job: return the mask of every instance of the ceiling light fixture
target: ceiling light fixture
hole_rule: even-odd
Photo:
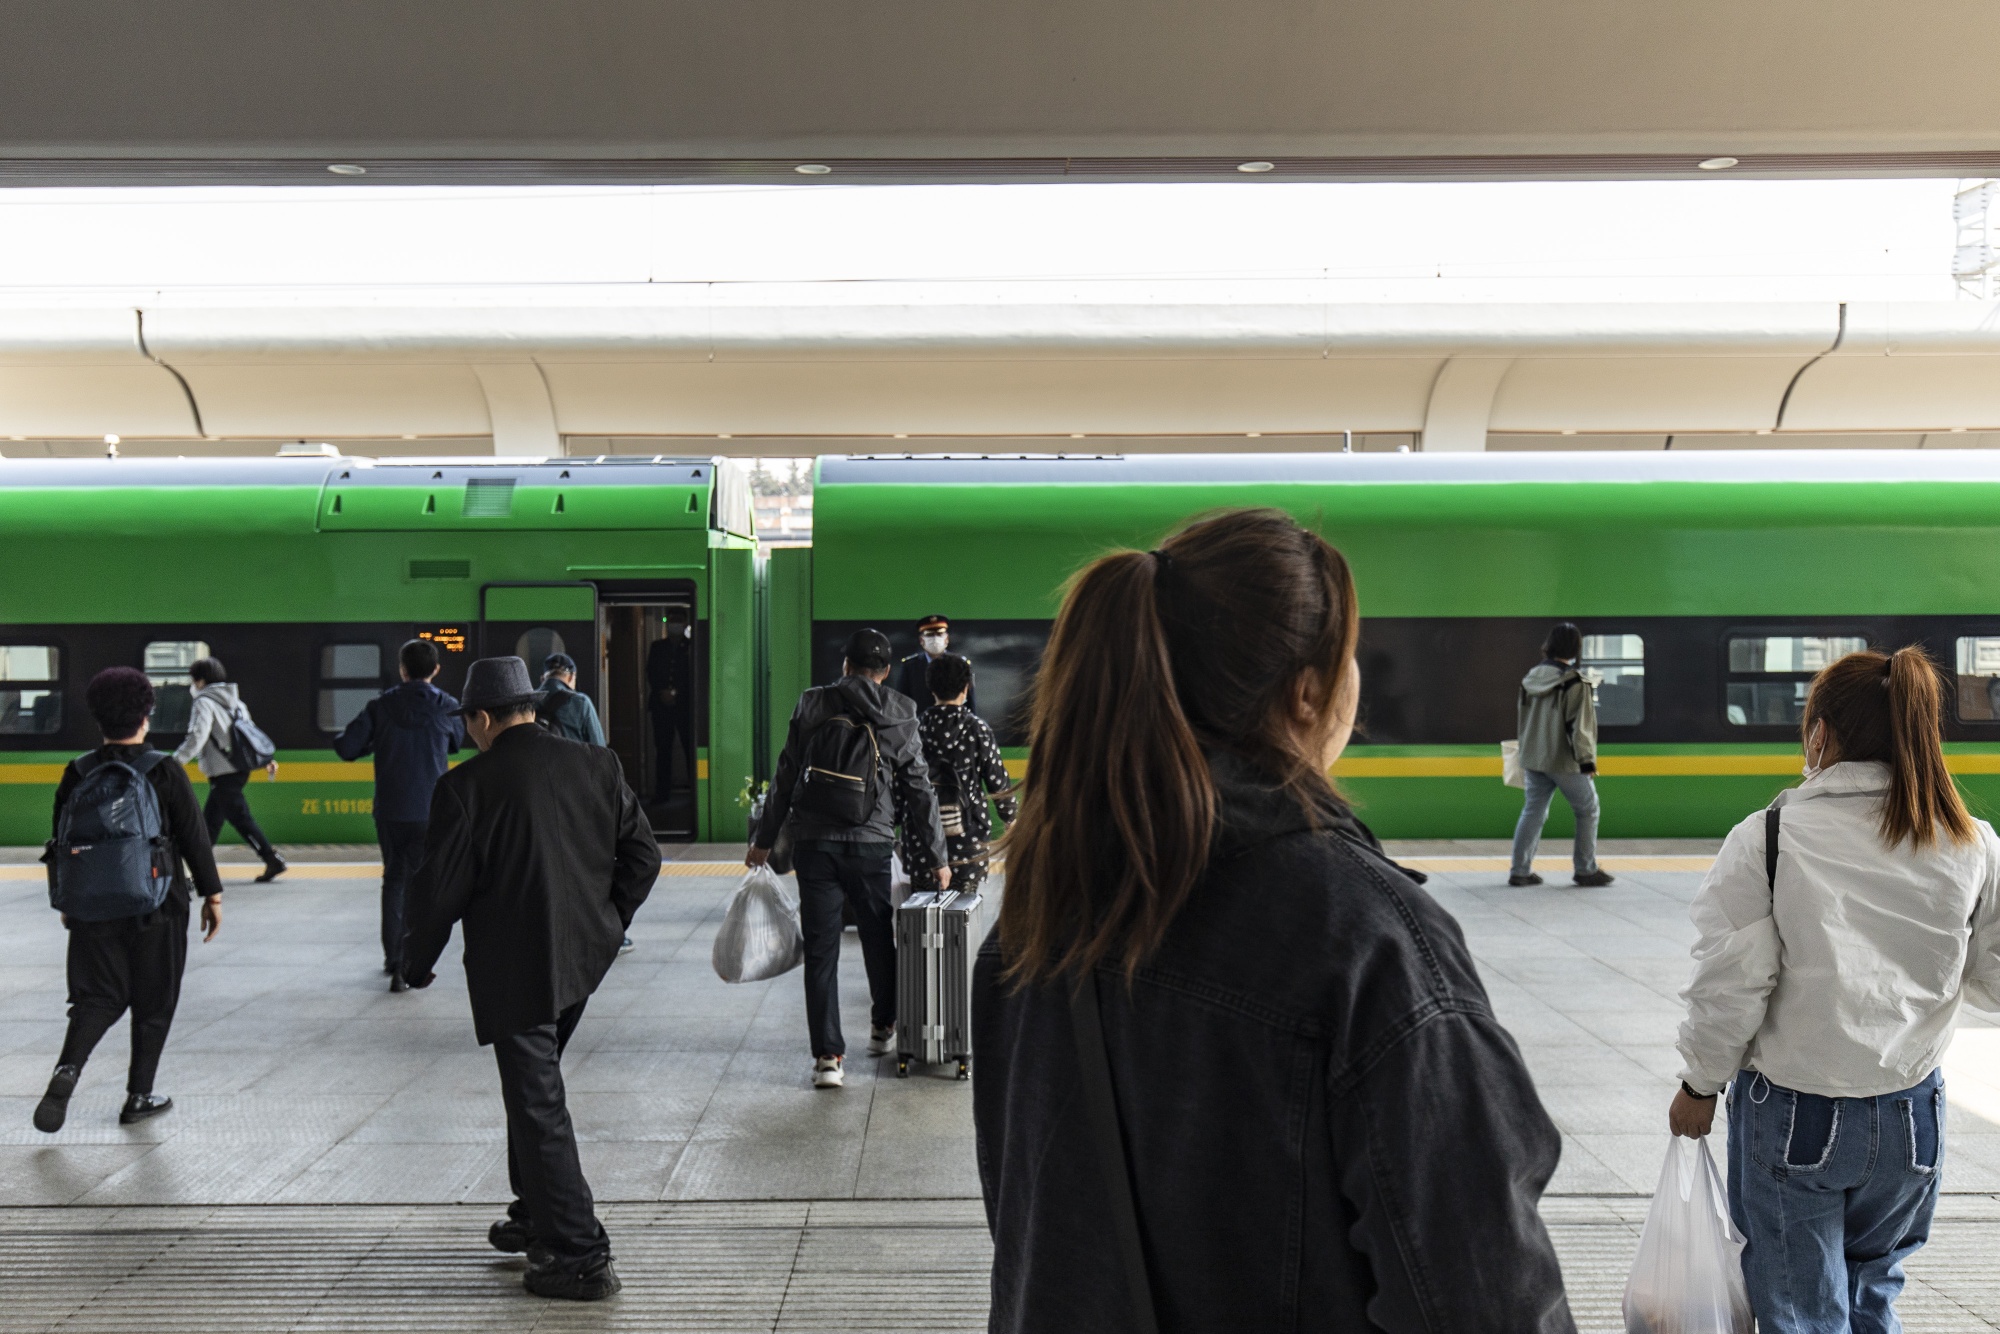
[[[121,443],[122,439],[120,435],[113,433],[107,433],[102,437],[103,441],[106,445],[116,445]]]
[[[1739,165],[1739,159],[1731,156],[1719,156],[1702,160],[1697,165],[1699,169],[1706,171],[1717,171],[1730,169]]]
[[[329,173],[344,176],[360,176],[367,174],[367,169],[362,165],[341,163],[328,165],[326,169]]]
[[[833,169],[829,165],[814,163],[797,164],[792,170],[799,175],[816,176],[831,174]]]
[[[1236,168],[1238,172],[1246,174],[1260,174],[1274,171],[1275,164],[1269,161],[1259,160],[1253,160],[1239,163]]]

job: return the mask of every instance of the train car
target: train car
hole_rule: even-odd
[[[190,708],[187,667],[200,656],[221,658],[255,717],[279,745],[277,781],[258,775],[247,791],[258,820],[280,843],[372,842],[372,766],[339,762],[329,743],[370,697],[397,679],[397,647],[412,636],[436,642],[445,662],[440,684],[455,692],[472,657],[519,652],[537,673],[549,651],[568,651],[659,833],[668,839],[740,838],[745,826],[740,797],[754,766],[755,553],[747,483],[739,465],[707,458],[404,460],[314,458],[0,461],[0,765],[0,839],[30,845],[48,838],[50,799],[63,763],[99,741],[82,694],[93,673],[115,663],[144,668],[159,690],[152,738],[168,749],[183,737]]]
[[[1602,834],[1621,836],[1718,836],[1800,774],[1798,726],[1806,685],[1816,668],[1857,647],[1924,644],[1956,683],[1946,720],[1950,765],[1977,811],[2000,809],[2000,457],[1976,452],[1761,451],[1756,452],[823,459],[817,477],[814,550],[794,574],[810,591],[791,600],[810,621],[772,636],[794,642],[795,674],[826,681],[839,671],[839,644],[854,627],[874,624],[911,652],[916,618],[935,612],[951,617],[954,647],[974,660],[980,703],[1017,771],[1025,758],[1020,710],[1067,576],[1095,555],[1119,544],[1145,549],[1191,517],[1225,505],[1277,505],[1323,533],[1355,566],[1362,609],[1362,727],[1335,774],[1364,817],[1384,837],[1502,837],[1512,833],[1521,794],[1502,786],[1499,742],[1514,736],[1518,685],[1551,622],[1572,619],[1582,628],[1601,721]],[[1570,833],[1560,801],[1549,832]]]

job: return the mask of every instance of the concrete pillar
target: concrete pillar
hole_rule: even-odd
[[[1425,452],[1485,450],[1493,398],[1513,359],[1454,356],[1442,365],[1432,386],[1422,437],[1422,448]]]
[[[558,457],[564,454],[563,445],[554,420],[552,400],[539,366],[533,361],[474,365],[487,403],[496,455]]]

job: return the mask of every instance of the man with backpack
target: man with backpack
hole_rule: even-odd
[[[1519,758],[1525,773],[1525,802],[1514,837],[1509,885],[1517,887],[1543,884],[1532,866],[1554,793],[1560,789],[1575,815],[1574,883],[1582,888],[1610,885],[1614,878],[1596,864],[1596,844],[1599,808],[1595,786],[1597,730],[1594,687],[1576,668],[1583,643],[1578,626],[1565,622],[1552,627],[1542,647],[1543,659],[1523,679],[1517,704]]]
[[[383,859],[381,925],[384,965],[392,993],[408,990],[402,971],[407,886],[422,860],[434,787],[450,766],[449,754],[464,744],[464,731],[457,715],[459,701],[433,684],[441,664],[438,649],[432,641],[412,638],[399,649],[400,683],[369,702],[334,741],[335,754],[350,762],[373,753],[375,779],[373,814]]]
[[[805,690],[795,710],[762,817],[752,835],[746,865],[765,865],[781,828],[791,821],[805,955],[804,982],[816,1088],[841,1087],[845,1047],[837,1002],[843,903],[851,909],[859,932],[871,995],[870,1056],[885,1056],[895,1045],[896,965],[890,875],[897,825],[911,831],[912,875],[935,871],[940,889],[951,884],[947,851],[918,733],[916,707],[907,697],[884,688],[893,656],[888,638],[877,630],[862,629],[849,636],[839,683]]]
[[[154,1079],[175,1011],[185,964],[191,899],[188,872],[202,898],[203,940],[212,940],[220,927],[222,888],[192,785],[183,769],[145,743],[155,692],[145,673],[123,666],[100,671],[86,689],[86,701],[106,744],[66,766],[55,796],[54,834],[43,859],[50,864],[50,896],[67,929],[68,1029],[56,1069],[32,1119],[37,1130],[51,1134],[61,1129],[83,1066],[98,1042],[128,1008],[131,1013],[131,1052],[121,1124],[135,1123],[168,1111],[173,1100],[153,1093]]]
[[[264,873],[254,878],[257,883],[272,883],[288,866],[254,819],[243,790],[255,769],[264,768],[276,780],[275,748],[269,738],[254,722],[219,659],[207,656],[192,663],[188,672],[195,688],[188,730],[173,759],[183,765],[196,759],[211,788],[203,813],[212,846],[227,821],[264,862]]]

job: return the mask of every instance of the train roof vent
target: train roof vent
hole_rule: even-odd
[[[466,517],[507,517],[511,512],[512,500],[516,482],[514,478],[488,478],[477,477],[467,479],[461,514]]]
[[[470,578],[470,559],[431,558],[410,560],[408,566],[408,578],[413,581],[434,580],[465,580]]]

